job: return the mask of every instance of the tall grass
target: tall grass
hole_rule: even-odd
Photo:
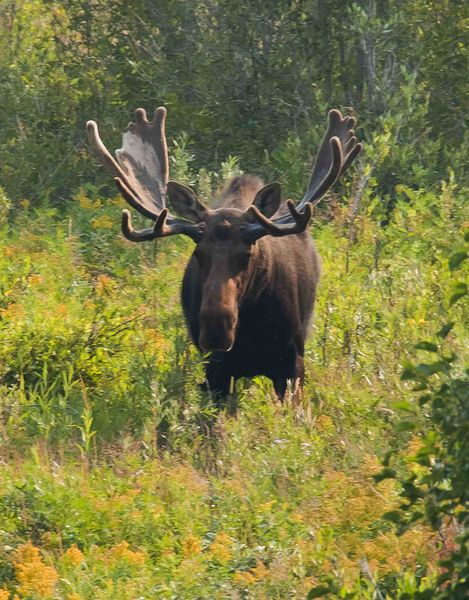
[[[368,199],[356,214],[348,204],[334,202],[327,218],[316,219],[312,229],[323,263],[323,274],[306,359],[307,381],[303,401],[278,406],[269,381],[261,378],[239,383],[236,415],[219,414],[198,387],[203,378],[203,360],[189,343],[179,304],[179,284],[192,243],[172,238],[153,245],[130,245],[118,235],[118,200],[103,201],[94,189],[81,189],[72,199],[66,217],[50,209],[31,210],[24,201],[0,230],[0,452],[3,467],[0,476],[0,599],[17,592],[20,598],[108,599],[163,598],[301,598],[331,578],[341,583],[336,597],[373,598],[424,590],[437,572],[436,560],[445,548],[430,530],[419,524],[399,539],[381,514],[398,506],[398,490],[393,482],[374,483],[372,476],[380,470],[380,458],[391,448],[415,449],[419,441],[412,432],[395,430],[397,403],[415,403],[409,384],[400,380],[402,366],[416,344],[445,319],[450,273],[446,259],[467,218],[459,189],[449,180],[437,193],[399,188],[400,197],[387,228],[381,228],[379,199]],[[468,333],[456,328],[450,335],[450,344],[461,353]],[[208,189],[212,175],[203,172],[200,179]]]

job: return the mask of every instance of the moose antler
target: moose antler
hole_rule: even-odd
[[[312,208],[310,204],[306,205],[303,213],[298,212],[292,200],[287,200],[287,206],[290,212],[290,217],[294,223],[278,224],[277,220],[272,220],[263,215],[256,206],[252,205],[245,211],[252,216],[262,227],[264,231],[258,230],[263,235],[271,235],[275,237],[279,237],[303,232],[306,228],[312,216]],[[257,230],[259,226],[255,226]]]
[[[154,227],[138,231],[132,228],[130,212],[124,209],[122,217],[122,231],[125,237],[132,241],[145,241],[182,233],[196,239],[201,235],[201,224],[194,225],[170,216],[166,207],[166,194],[169,175],[169,165],[165,131],[166,108],[160,107],[155,110],[154,121],[148,121],[144,108],[136,109],[136,123],[130,122],[123,134],[122,147],[115,152],[116,158],[109,152],[100,137],[97,122],[88,121],[87,128],[89,137],[104,165],[111,173],[117,186],[127,203],[143,215],[155,221]]]
[[[352,117],[344,117],[339,110],[331,110],[328,115],[329,123],[316,158],[306,192],[298,208],[302,209],[307,203],[317,204],[347,168],[360,152],[362,147],[357,141],[354,131],[356,120]]]
[[[296,208],[291,201],[286,202],[291,213],[272,220],[265,217],[255,206],[251,206],[247,212],[259,223],[255,226],[258,238],[264,235],[282,236],[305,231],[311,217],[313,207],[317,205],[326,193],[361,151],[362,145],[358,143],[353,129],[356,122],[353,117],[345,117],[337,110],[331,110],[328,115],[328,126],[317,155],[305,195]]]

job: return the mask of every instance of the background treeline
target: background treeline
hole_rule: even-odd
[[[299,194],[329,107],[339,107],[360,117],[359,135],[371,145],[379,135],[387,144],[366,160],[373,163],[380,193],[393,203],[397,181],[412,186],[430,185],[446,177],[449,166],[459,175],[467,161],[469,138],[467,133],[468,47],[464,40],[469,24],[469,10],[465,0],[357,0],[281,0],[261,1],[201,0],[193,3],[169,0],[0,0],[0,93],[2,112],[0,127],[0,181],[11,198],[50,199],[61,205],[73,189],[86,182],[102,183],[86,147],[84,124],[90,117],[99,120],[111,147],[120,146],[120,133],[139,105],[151,110],[162,103],[169,108],[169,136],[173,138],[187,132],[181,143],[191,142],[196,167],[214,169],[231,154],[242,158],[242,169],[282,180],[290,194]]]

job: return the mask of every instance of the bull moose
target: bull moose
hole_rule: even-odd
[[[90,121],[86,124],[90,140],[127,203],[155,224],[139,231],[133,228],[129,210],[124,210],[122,216],[122,233],[129,241],[141,242],[178,234],[189,236],[196,244],[184,274],[182,286],[182,306],[191,338],[200,351],[211,352],[206,367],[206,384],[220,406],[230,389],[231,379],[264,375],[271,379],[278,397],[283,400],[289,380],[301,386],[304,378],[304,346],[313,309],[320,272],[319,258],[308,230],[313,208],[361,151],[354,133],[355,118],[343,116],[337,109],[329,112],[328,127],[318,152],[305,195],[297,206],[290,200],[282,204],[280,184],[264,185],[259,178],[249,175],[236,176],[227,183],[215,208],[209,208],[187,187],[169,179],[169,166],[165,130],[166,108],[156,108],[153,121],[148,121],[145,109],[136,109],[136,123],[131,122],[124,131],[122,144],[113,157],[101,140],[96,122]],[[167,202],[176,215],[169,214]]]

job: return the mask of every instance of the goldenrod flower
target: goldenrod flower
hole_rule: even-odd
[[[182,545],[183,555],[187,557],[188,556],[198,554],[201,552],[201,544],[199,539],[191,535],[183,540]]]
[[[250,570],[252,574],[256,580],[257,581],[263,580],[264,579],[268,576],[269,572],[265,565],[262,561],[258,560],[256,565],[257,566]]]
[[[104,214],[91,220],[91,226],[95,229],[112,229],[114,226],[114,220],[109,216]]]
[[[269,512],[271,511],[273,506],[277,503],[277,500],[274,499],[265,503],[263,503],[259,505],[259,509],[264,512]]]
[[[65,317],[68,313],[68,309],[66,304],[62,303],[61,303],[57,305],[55,309],[56,314],[62,317]]]
[[[52,567],[44,564],[39,549],[33,546],[31,542],[27,542],[18,548],[15,553],[14,564],[16,573],[16,577],[20,585],[18,589],[19,593],[23,595],[35,595],[41,598],[51,598],[54,593],[54,588],[58,578],[56,570]]]
[[[80,205],[80,207],[88,210],[92,210],[101,207],[101,200],[92,201],[86,194],[83,188],[80,188],[76,194],[74,199],[78,201]]]
[[[233,578],[234,582],[239,585],[244,587],[256,584],[256,579],[254,575],[249,571],[243,571],[241,572],[235,572]]]
[[[0,600],[9,600],[10,596],[10,592],[7,590],[3,588],[1,588],[0,591]]]
[[[305,520],[305,518],[303,514],[299,513],[293,513],[291,516],[292,521],[293,521],[297,523],[303,523]]]
[[[114,287],[115,283],[113,279],[105,274],[101,274],[97,276],[96,281],[96,290],[98,294],[102,294],[104,292],[108,289]]]
[[[27,278],[29,284],[34,285],[42,282],[44,280],[43,279],[42,275],[38,274],[32,274]]]
[[[123,541],[109,550],[109,555],[112,559],[116,561],[123,560],[130,564],[143,564],[145,560],[145,555],[141,552],[135,552],[129,549],[129,545],[127,541]]]
[[[330,433],[336,430],[333,422],[330,416],[323,414],[317,418],[316,422],[316,426],[318,430],[323,431],[326,433]]]
[[[232,556],[232,549],[231,551],[232,540],[230,536],[223,532],[219,532],[216,536],[213,542],[210,547],[209,552],[210,556],[222,563],[231,560]]]
[[[249,571],[241,571],[235,572],[233,578],[235,583],[243,586],[247,586],[252,585],[264,579],[268,576],[269,572],[262,561],[258,560],[255,567]]]
[[[84,556],[75,543],[69,548],[68,548],[64,555],[63,560],[67,563],[71,565],[76,566],[80,565],[84,560]]]

